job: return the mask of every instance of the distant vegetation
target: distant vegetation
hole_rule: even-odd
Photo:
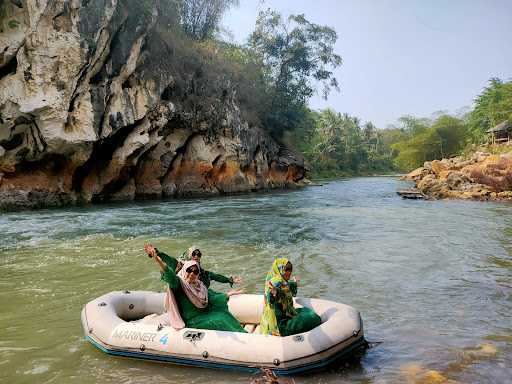
[[[308,111],[307,119],[293,131],[287,133],[288,140],[305,154],[312,167],[313,175],[324,176],[358,175],[408,171],[420,166],[426,161],[469,153],[477,147],[486,144],[487,138],[486,131],[504,121],[512,122],[512,81],[506,82],[493,77],[485,89],[475,98],[474,109],[463,114],[453,115],[441,112],[430,118],[420,118],[412,116],[402,116],[396,124],[384,129],[377,129],[371,122],[363,123],[357,118],[328,109],[318,112]]]
[[[181,67],[183,73],[193,73],[196,93],[185,92],[189,95],[187,102],[196,103],[198,111],[207,100],[218,99],[220,83],[230,82],[235,89],[238,100],[250,125],[264,128],[277,140],[302,152],[311,167],[313,176],[332,177],[336,176],[386,173],[411,170],[427,161],[456,155],[484,142],[487,130],[505,120],[512,121],[512,83],[494,78],[475,100],[474,110],[458,116],[441,113],[432,118],[402,116],[395,125],[380,130],[370,122],[362,122],[359,118],[330,109],[315,112],[308,107],[309,99],[318,91],[326,98],[331,90],[338,90],[338,83],[333,71],[342,64],[342,58],[333,50],[338,36],[332,28],[312,23],[303,15],[292,15],[286,18],[271,9],[259,13],[254,30],[246,44],[239,45],[225,42],[218,38],[221,29],[220,22],[224,13],[238,4],[238,0],[175,0],[178,27],[161,32],[174,53],[169,65]],[[190,87],[190,79],[177,79],[177,87]]]
[[[467,145],[468,130],[464,120],[461,118],[448,115],[442,115],[434,119],[420,119],[408,116],[400,118],[401,128],[400,127],[401,136],[399,140],[390,146],[396,151],[397,155],[394,160],[395,164],[401,169],[406,170],[412,169],[421,165],[426,161],[448,157],[458,154]]]
[[[390,146],[397,152],[394,162],[401,170],[409,170],[421,166],[426,161],[463,154],[478,146],[486,143],[487,137],[486,131],[504,121],[512,122],[512,81],[506,82],[496,78],[492,78],[488,85],[474,100],[474,109],[460,116],[454,116],[446,114],[442,114],[432,119],[423,119],[407,116],[399,119],[399,135],[396,142]]]
[[[286,143],[300,150],[305,156],[312,168],[312,175],[318,177],[329,177],[388,173],[397,171],[392,159],[397,155],[391,146],[397,139],[398,130],[378,130],[371,122],[363,123],[359,118],[346,114],[342,114],[331,109],[326,109],[318,112],[307,110],[307,117],[299,127],[293,131],[286,133],[283,138]]]

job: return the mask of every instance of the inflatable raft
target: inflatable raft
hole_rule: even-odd
[[[135,321],[149,314],[164,312],[164,293],[141,291],[125,291],[108,293],[86,304],[82,311],[81,319],[86,337],[92,344],[108,354],[194,366],[214,368],[235,369],[255,372],[263,368],[268,368],[278,375],[287,375],[322,368],[343,357],[349,355],[365,343],[362,322],[359,312],[347,305],[319,299],[295,298],[296,307],[304,306],[311,308],[322,318],[322,324],[309,332],[285,337],[270,336],[259,334],[258,323],[263,310],[263,295],[244,295],[231,296],[228,309],[242,324],[249,333],[240,333],[187,328],[177,331],[170,327],[142,323]]]

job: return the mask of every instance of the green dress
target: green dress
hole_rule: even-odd
[[[279,258],[274,261],[271,269],[267,275],[265,285],[265,305],[263,314],[260,321],[260,331],[264,334],[278,336],[287,336],[309,331],[321,324],[321,319],[311,308],[294,308],[293,303],[293,298],[297,293],[297,283],[293,281],[286,281],[283,276],[285,267],[289,260],[285,258]],[[277,292],[275,296],[270,293],[273,287]]]
[[[292,317],[288,316],[281,303],[281,297],[290,294],[285,291],[289,290],[293,297],[297,295],[297,283],[292,281],[288,282],[288,283],[288,288],[280,286],[276,287],[277,293],[276,297],[270,296],[270,302],[274,310],[280,335],[283,336],[287,336],[309,331],[321,324],[321,319],[312,309],[305,307],[295,309],[296,314]]]
[[[176,259],[160,252],[159,255],[166,265],[164,272],[161,275],[162,280],[166,282],[173,291],[183,320],[188,328],[216,330],[246,333],[236,318],[229,312],[227,304],[228,300],[228,296],[223,293],[218,293],[208,288],[208,306],[205,308],[197,308],[187,297],[181,286],[180,280],[175,271],[177,263]]]
[[[212,280],[222,283],[229,283],[232,288],[234,282],[232,278],[219,274],[210,271],[204,270],[202,267],[200,270],[199,278],[207,288],[209,288]],[[167,264],[166,260],[171,257],[166,254],[156,249],[158,256]]]

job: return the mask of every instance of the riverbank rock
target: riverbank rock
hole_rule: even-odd
[[[512,152],[495,155],[484,152],[475,152],[468,160],[460,157],[432,161],[404,176],[403,179],[415,181],[417,190],[418,189],[429,198],[438,199],[450,198],[457,199],[494,200],[512,200]]]
[[[0,72],[0,208],[38,207],[102,201],[207,195],[299,186],[303,182],[306,172],[303,158],[274,139],[246,116],[250,105],[242,104],[229,77],[186,59],[168,31],[174,14],[169,1],[142,2],[127,0],[63,0],[17,1],[8,0],[1,3]]]

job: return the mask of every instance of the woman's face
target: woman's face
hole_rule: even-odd
[[[199,268],[195,265],[194,265],[187,268],[186,273],[186,278],[187,282],[191,283],[195,283],[197,281],[199,272]]]
[[[194,250],[191,256],[191,260],[196,261],[196,262],[200,263],[202,254],[201,254],[200,250]]]
[[[289,262],[285,267],[284,274],[283,273],[283,278],[287,281],[289,280],[292,274],[292,270],[293,270],[292,266]]]

